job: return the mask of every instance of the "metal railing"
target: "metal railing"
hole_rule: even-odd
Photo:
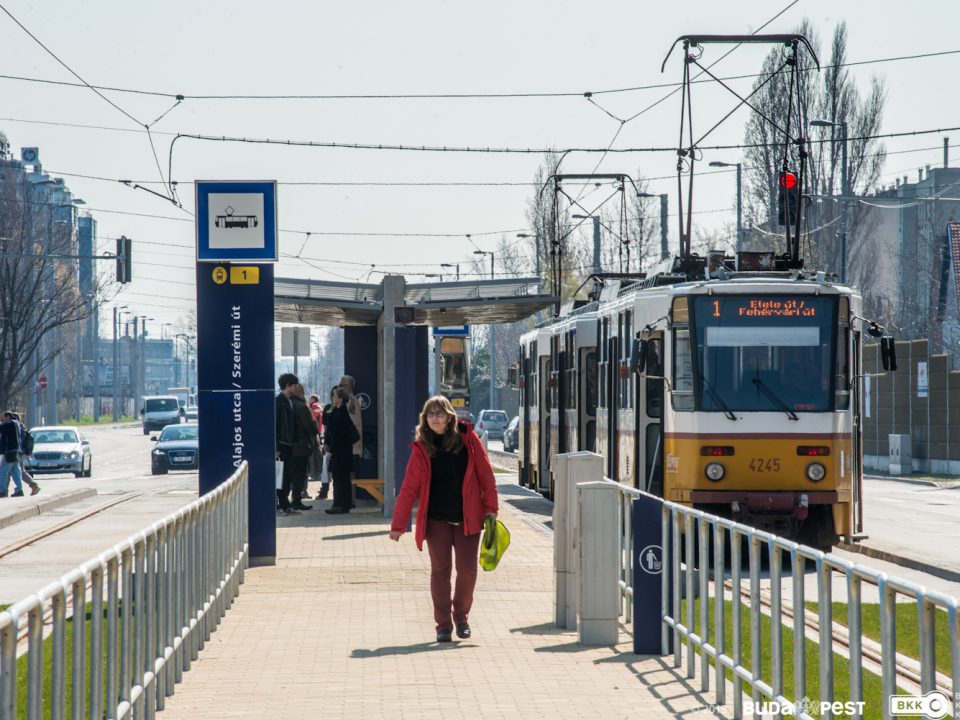
[[[134,535],[0,613],[0,720],[18,718],[18,673],[25,682],[28,720],[49,716],[53,720],[68,717],[67,686],[71,692],[70,718],[152,718],[173,692],[238,593],[247,560],[248,467],[245,461],[225,483],[173,514]],[[44,652],[50,651],[49,678],[45,677]],[[18,657],[26,655],[26,668],[18,670]],[[73,636],[68,644],[68,624]],[[50,693],[45,697],[45,681]]]
[[[743,718],[743,689],[746,685],[755,709],[768,701],[771,708],[791,706],[797,718],[827,720],[834,716],[834,653],[841,653],[849,662],[849,696],[841,698],[843,714],[860,719],[864,710],[864,669],[881,677],[884,720],[891,717],[889,697],[899,694],[940,692],[953,704],[960,696],[960,600],[844,559],[720,517],[656,498],[662,505],[663,581],[661,587],[662,648],[665,654],[672,633],[674,667],[682,665],[682,646],[686,644],[686,676],[695,678],[699,659],[700,691],[708,692],[712,675],[717,706],[726,704],[727,672],[732,676],[734,718]],[[618,510],[620,614],[629,626],[635,582],[631,503],[640,496],[655,497],[634,488],[608,480],[617,486]],[[897,652],[897,599],[904,596],[914,600],[920,656],[916,660]],[[862,637],[863,584],[876,587],[881,623],[879,643]],[[812,637],[817,644],[819,699],[808,698],[806,642],[797,639]],[[784,657],[783,625],[792,626],[793,697],[784,697],[784,671],[790,659]],[[843,583],[848,609],[845,626],[833,623],[833,580]],[[936,671],[936,641],[938,630],[948,637],[950,674]],[[807,567],[816,579],[816,611],[805,609]],[[749,630],[749,667],[745,663],[741,644]],[[787,598],[783,598],[784,559],[789,560]],[[762,647],[770,647],[770,668],[762,667]],[[725,625],[726,603],[730,602],[729,648]],[[747,549],[747,568],[743,567],[743,548]],[[761,627],[766,617],[770,628]]]

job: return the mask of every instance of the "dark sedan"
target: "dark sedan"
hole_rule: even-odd
[[[504,451],[509,452],[517,452],[519,444],[519,430],[520,420],[519,416],[515,416],[510,422],[503,434],[503,443]]]
[[[151,454],[151,472],[155,475],[165,474],[170,470],[198,470],[198,424],[192,424],[170,425],[165,427],[159,437],[154,436],[150,439],[157,443]]]

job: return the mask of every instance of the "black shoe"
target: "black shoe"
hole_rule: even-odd
[[[456,626],[456,633],[459,638],[464,639],[469,639],[471,636],[471,629],[468,623],[464,622],[465,623],[458,623]]]
[[[436,638],[438,643],[443,643],[452,642],[452,634],[450,630],[441,630],[437,631]]]
[[[325,510],[325,513],[330,514],[343,514],[344,512],[341,508],[335,507],[330,507]]]
[[[304,504],[302,502],[291,505],[293,509],[302,511],[307,510],[311,510],[314,506],[309,506]]]
[[[24,495],[23,491],[19,489],[19,491],[14,492],[11,497],[23,497]]]

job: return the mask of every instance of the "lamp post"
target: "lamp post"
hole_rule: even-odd
[[[119,407],[120,397],[120,358],[118,337],[120,318],[120,313],[126,310],[127,305],[122,305],[113,307],[113,367],[112,388],[113,410],[113,421],[118,424],[120,417]]]
[[[668,194],[664,193],[660,194],[642,192],[637,194],[637,197],[644,198],[650,198],[659,197],[660,201],[660,223],[661,245],[660,260],[666,260],[669,256],[668,229]]]
[[[572,218],[581,220],[592,219],[593,225],[593,272],[598,275],[601,271],[600,249],[601,245],[600,226],[600,219],[598,216],[590,215],[573,214]],[[628,258],[627,263],[629,272],[629,244],[627,247]]]
[[[539,289],[539,280],[541,276],[540,247],[540,238],[538,234],[519,233],[515,236],[522,239],[533,238],[535,241],[535,268],[536,276],[538,279],[538,291]]]
[[[711,161],[708,166],[715,167],[736,167],[736,173],[737,209],[737,230],[736,251],[739,253],[743,248],[742,208],[742,163],[731,163],[720,161]]]
[[[837,122],[820,119],[810,120],[810,125],[817,127],[841,127],[841,151],[842,155],[841,176],[840,225],[840,277],[841,283],[846,283],[846,275],[847,255],[846,251],[847,241],[847,203],[846,198],[850,197],[849,178],[848,147],[848,124],[846,120]]]
[[[489,346],[488,350],[489,358],[489,401],[490,405],[489,409],[493,409],[495,405],[495,400],[494,396],[495,390],[495,336],[496,326],[491,321],[488,342]],[[474,255],[490,255],[490,266],[491,280],[495,279],[494,265],[495,253],[492,251],[475,250]]]
[[[439,265],[443,268],[455,268],[456,276],[456,280],[459,281],[460,279],[460,263],[442,263]]]

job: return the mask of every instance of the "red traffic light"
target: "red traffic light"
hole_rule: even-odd
[[[787,189],[791,189],[797,186],[797,178],[793,173],[787,172],[782,172],[780,175],[780,185]]]

